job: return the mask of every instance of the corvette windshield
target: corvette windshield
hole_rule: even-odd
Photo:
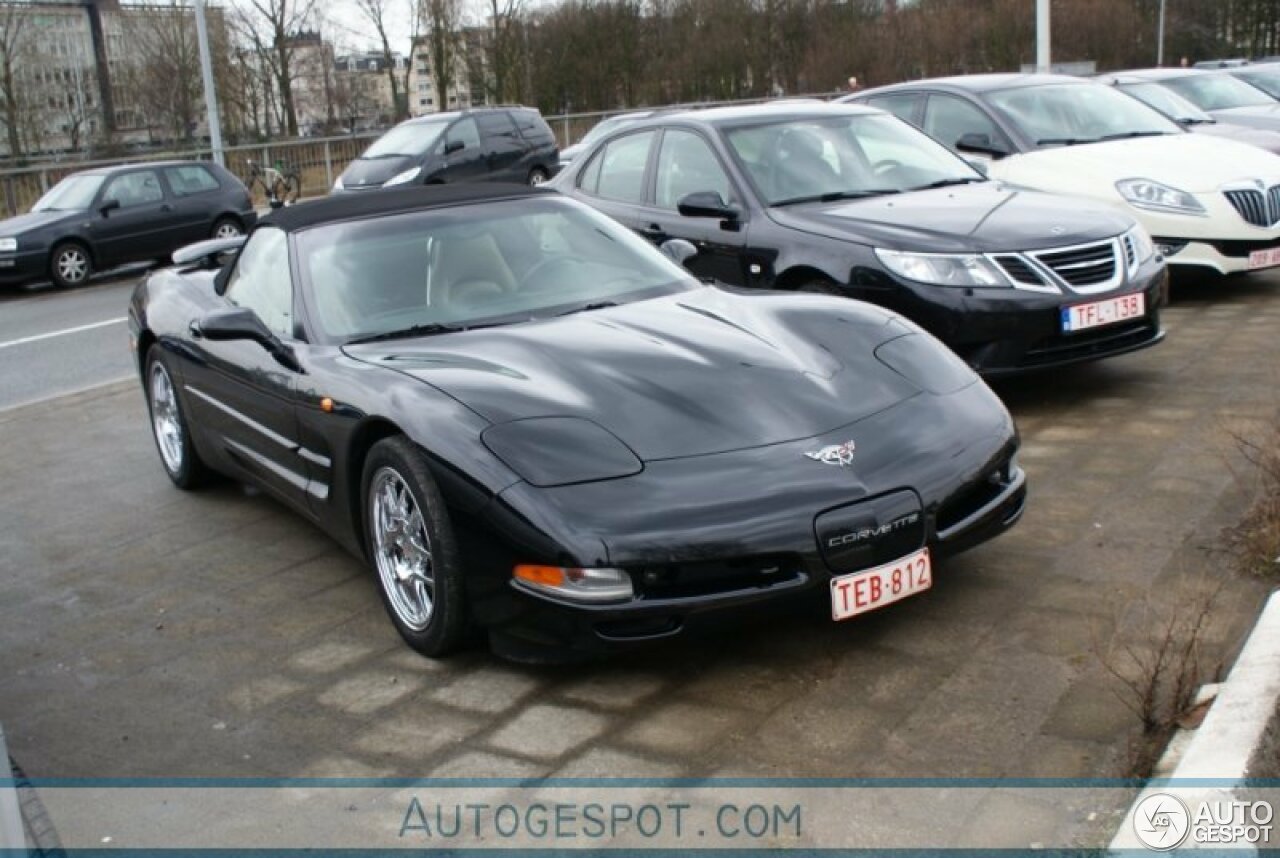
[[[1139,101],[1100,84],[1051,84],[1019,87],[990,93],[988,97],[993,106],[1001,113],[1026,137],[1041,147],[1084,144],[1126,138],[1181,133],[1181,129],[1170,120]]]
[[[1258,89],[1227,73],[1193,74],[1164,79],[1161,83],[1184,97],[1205,111],[1260,106],[1274,106],[1277,101]]]
[[[732,128],[725,133],[733,152],[768,205],[779,205],[820,200],[881,195],[944,185],[983,181],[985,177],[934,140],[895,117],[877,114],[810,117]]]
[[[72,211],[88,209],[104,180],[104,175],[78,175],[67,177],[57,184],[38,200],[32,208],[32,211]]]
[[[340,342],[428,334],[518,322],[601,308],[696,287],[689,274],[638,236],[604,216],[567,199],[550,197],[452,207],[327,225],[299,232],[297,242],[298,260],[313,319],[328,339]]]

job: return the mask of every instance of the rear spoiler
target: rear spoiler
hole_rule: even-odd
[[[221,266],[220,257],[238,250],[245,243],[246,235],[227,238],[206,240],[185,246],[173,252],[172,257],[173,262],[176,266],[207,268],[216,268]]]

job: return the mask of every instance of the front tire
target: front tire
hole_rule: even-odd
[[[176,486],[185,490],[194,489],[208,480],[209,471],[196,450],[176,390],[172,375],[158,347],[153,347],[148,351],[146,363],[146,393],[153,437],[165,472]]]
[[[528,178],[528,185],[536,187],[541,185],[549,180],[549,175],[546,170],[540,167],[535,167],[530,172]]]
[[[368,559],[377,579],[382,600],[397,631],[412,648],[429,657],[440,657],[459,647],[465,633],[465,599],[457,544],[443,498],[419,450],[407,439],[400,435],[377,442],[367,455],[362,478],[363,514]]]
[[[93,274],[92,259],[87,247],[77,241],[67,241],[56,246],[50,255],[49,276],[54,285],[62,289],[74,288],[85,284]]]
[[[243,227],[238,219],[231,217],[221,217],[215,222],[211,232],[211,239],[225,239],[238,237],[244,235],[244,231]]]

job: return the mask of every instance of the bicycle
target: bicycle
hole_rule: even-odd
[[[300,199],[302,188],[302,180],[300,172],[295,165],[285,165],[282,160],[277,159],[274,167],[262,165],[252,159],[246,159],[250,171],[245,183],[252,197],[256,186],[260,186],[267,202],[272,209],[296,203]]]

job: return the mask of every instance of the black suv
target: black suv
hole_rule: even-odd
[[[433,114],[401,122],[377,140],[338,177],[333,191],[358,191],[413,183],[429,184],[482,181],[526,182],[537,186],[555,174],[558,166],[558,148],[553,132],[536,109],[521,107],[494,107]]]

